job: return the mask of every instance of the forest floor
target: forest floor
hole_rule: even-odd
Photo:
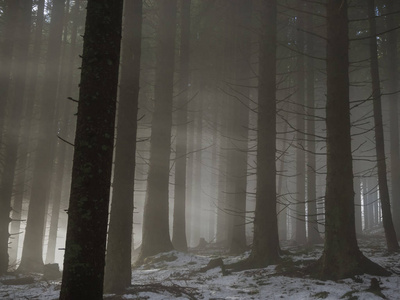
[[[227,270],[223,273],[220,266],[207,270],[207,266],[211,259],[222,258],[224,266],[245,258],[248,253],[238,256],[230,256],[223,253],[215,254],[216,249],[209,245],[203,249],[187,254],[180,253],[175,251],[164,253],[148,259],[144,265],[133,270],[132,286],[124,295],[105,295],[103,299],[149,299],[153,300],[174,299],[281,299],[400,299],[400,253],[390,254],[385,250],[384,238],[377,235],[365,236],[359,240],[360,247],[366,256],[393,272],[392,276],[379,278],[368,275],[361,275],[354,278],[337,281],[324,281],[310,278],[300,270],[320,257],[323,249],[323,244],[308,249],[283,244],[283,248],[291,253],[284,256],[282,265],[272,265],[266,268],[234,272]],[[20,285],[10,284],[6,280],[17,278],[12,274],[0,278],[0,299],[58,299],[60,287],[60,281],[43,280],[41,274],[30,274],[28,282]],[[378,282],[378,288],[371,289],[371,282]],[[29,275],[20,275],[20,280]]]

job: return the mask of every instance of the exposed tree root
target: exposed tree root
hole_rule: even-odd
[[[307,271],[312,277],[317,278],[324,280],[337,280],[347,278],[352,278],[357,275],[367,274],[377,276],[390,276],[391,272],[374,262],[369,259],[360,253],[356,258],[352,259],[352,261],[346,264],[341,264],[337,261],[331,261],[329,264],[325,261],[323,256],[314,264],[313,264],[307,268]]]

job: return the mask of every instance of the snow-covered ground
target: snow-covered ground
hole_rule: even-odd
[[[295,270],[303,265],[319,257],[322,250],[322,244],[310,250],[294,247],[283,247],[293,253],[284,257],[284,262],[282,266],[272,266],[262,269],[249,270],[238,272],[229,272],[224,276],[219,267],[203,272],[199,272],[212,258],[221,257],[226,265],[244,258],[246,254],[238,257],[209,255],[205,254],[184,254],[174,251],[162,254],[148,260],[146,264],[137,269],[133,270],[132,288],[124,295],[105,295],[105,299],[149,299],[153,300],[170,299],[311,299],[386,299],[400,299],[400,253],[388,254],[385,249],[383,239],[375,236],[362,239],[360,246],[365,255],[393,272],[392,276],[378,278],[367,275],[358,276],[352,279],[347,279],[336,282],[312,279]],[[57,299],[60,287],[60,281],[42,281],[40,275],[33,275],[35,282],[23,285],[9,285],[0,283],[0,299]],[[377,278],[382,289],[380,295],[368,291],[372,278]],[[16,277],[11,275],[0,278],[0,281]]]

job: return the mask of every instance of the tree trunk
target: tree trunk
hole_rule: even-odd
[[[4,138],[5,147],[4,154],[4,162],[1,175],[0,190],[0,246],[0,274],[4,274],[7,270],[9,261],[8,250],[9,235],[8,231],[10,218],[9,216],[14,185],[14,180],[16,172],[17,160],[17,156],[21,126],[24,98],[26,83],[30,30],[31,22],[32,0],[19,3],[19,10],[17,27],[15,41],[15,47],[14,51],[15,57],[15,62],[12,67],[12,75],[14,83],[14,90],[11,99],[9,122],[7,122],[7,126],[8,130],[5,131]],[[16,222],[20,222],[18,219]]]
[[[177,124],[176,150],[175,169],[175,194],[173,224],[173,232],[172,243],[175,249],[182,251],[187,251],[186,226],[186,173],[187,151],[187,120],[188,100],[189,78],[189,54],[190,48],[189,44],[190,40],[190,14],[191,0],[181,0],[181,35],[179,65],[180,65],[179,82],[180,96],[178,100]]]
[[[319,261],[320,268],[320,276],[324,278],[339,279],[365,273],[380,275],[388,274],[388,272],[365,257],[358,248],[355,229],[354,197],[350,125],[349,84],[349,71],[348,50],[349,46],[348,33],[347,1],[328,0],[327,7],[327,96],[326,115],[327,137],[327,171],[325,203],[326,207],[325,216],[325,242],[323,254]]]
[[[40,110],[39,140],[35,155],[32,188],[29,205],[26,229],[20,266],[18,271],[27,271],[42,272],[43,264],[43,240],[45,221],[46,207],[54,155],[54,149],[56,133],[55,122],[56,103],[55,99],[57,94],[58,78],[61,49],[61,41],[63,26],[63,20],[65,1],[61,0],[55,0],[53,4],[49,36],[49,43],[47,51],[46,67],[45,71],[41,105]]]
[[[375,136],[378,176],[379,193],[382,211],[383,225],[385,233],[387,247],[389,251],[395,251],[399,249],[399,247],[393,223],[391,209],[389,191],[387,181],[387,175],[384,142],[384,135],[382,115],[381,96],[380,80],[379,71],[378,54],[376,38],[375,4],[373,0],[368,0],[368,11],[370,42],[370,46],[371,64],[370,69],[372,81],[373,115],[374,113],[375,131]]]
[[[235,79],[238,86],[233,88],[235,93],[240,97],[240,102],[234,98],[232,104],[234,111],[233,118],[233,135],[234,139],[231,143],[235,149],[235,162],[232,164],[236,165],[235,172],[234,207],[235,215],[233,219],[232,238],[229,252],[238,254],[246,251],[246,226],[245,226],[247,192],[247,159],[248,141],[249,111],[247,108],[249,105],[250,90],[247,86],[251,85],[249,81],[252,75],[249,67],[251,59],[251,35],[247,28],[251,28],[252,10],[252,1],[239,0],[235,2],[234,13],[236,22],[235,27],[236,36],[235,41],[236,78]]]
[[[355,202],[355,218],[356,230],[356,234],[358,235],[362,234],[362,223],[361,204],[361,189],[360,187],[361,181],[359,177],[354,177],[354,182]]]
[[[122,12],[123,1],[110,0],[102,1],[89,0],[87,7],[79,98],[74,159],[73,165],[67,234],[63,276],[60,295],[60,299],[103,299],[103,286],[107,228],[110,187],[114,138],[114,130],[120,56],[120,51]]]
[[[28,181],[27,175],[28,167],[28,160],[32,130],[32,124],[34,109],[38,72],[38,68],[41,49],[42,32],[44,17],[44,0],[39,0],[38,4],[36,20],[36,26],[35,30],[33,51],[31,61],[32,64],[30,68],[28,77],[30,81],[27,88],[25,104],[24,110],[23,125],[20,138],[18,168],[20,172],[16,179],[15,189],[16,191],[14,196],[12,216],[12,220],[21,220],[22,212],[22,204],[24,197],[28,194],[26,190],[27,188],[26,182]],[[17,257],[19,244],[19,235],[21,222],[15,221],[11,223],[11,234],[16,235],[16,236],[11,243],[10,260],[11,263],[17,261]]]
[[[296,110],[297,114],[296,119],[296,140],[297,145],[296,156],[296,198],[297,202],[296,207],[296,226],[295,239],[298,244],[304,244],[307,242],[306,233],[306,221],[305,198],[305,177],[306,173],[305,164],[304,142],[305,138],[304,134],[305,130],[304,112],[305,102],[305,81],[304,58],[303,51],[304,53],[304,32],[302,31],[303,23],[303,17],[301,13],[297,18],[297,28],[298,26],[296,44],[297,48],[300,52],[297,56],[297,70],[296,75],[297,77],[296,82],[297,86],[296,99]],[[301,11],[303,8],[302,1],[298,0],[298,7]]]
[[[172,250],[173,248],[170,238],[169,227],[169,179],[170,157],[172,113],[174,58],[174,54],[176,27],[176,20],[177,0],[166,0],[159,3],[160,7],[159,24],[157,40],[156,58],[157,62],[156,66],[155,85],[155,106],[153,116],[151,138],[149,168],[147,192],[143,218],[142,246],[138,260],[139,264],[145,257]]]
[[[277,4],[276,0],[264,0],[260,5],[260,37],[259,62],[258,127],[257,135],[258,139],[257,158],[257,179],[256,206],[254,222],[254,232],[253,245],[249,260],[251,264],[262,267],[279,261],[279,241],[277,224],[276,203],[276,167],[275,163],[276,147],[276,47],[277,25]]]
[[[1,48],[0,59],[1,72],[0,73],[0,92],[1,96],[0,101],[0,147],[3,143],[3,134],[5,123],[6,110],[9,93],[10,84],[11,80],[11,67],[12,63],[15,34],[18,10],[20,0],[5,0],[4,22],[3,37]],[[9,208],[5,208],[9,212]],[[2,231],[0,235],[3,235]],[[0,268],[4,268],[2,265]],[[2,252],[5,250],[0,250]]]
[[[391,192],[393,208],[392,208],[394,225],[398,241],[400,238],[400,185],[398,184],[400,181],[400,162],[399,139],[398,107],[398,78],[399,80],[398,71],[398,56],[397,37],[398,31],[393,29],[388,36],[388,63],[389,67],[388,74],[389,88],[388,92],[391,93],[389,102],[390,108],[389,112],[390,124],[390,147],[391,169],[391,186],[392,190]],[[398,11],[400,6],[398,1],[388,0],[387,3],[388,12],[393,12]],[[398,15],[388,16],[388,29],[396,28],[398,25],[397,21]]]
[[[316,152],[315,137],[315,97],[314,92],[315,88],[314,81],[315,83],[314,60],[311,56],[314,55],[314,38],[311,34],[307,34],[306,45],[307,43],[307,54],[310,55],[306,58],[307,78],[307,135],[307,152],[307,197],[308,219],[307,225],[308,229],[308,238],[307,242],[312,245],[323,242],[318,229],[316,183],[316,158],[314,153]],[[313,16],[309,13],[306,18],[306,28],[311,31],[313,27]],[[308,12],[313,12],[313,3],[307,3]]]
[[[121,73],[118,108],[117,134],[115,154],[113,186],[111,209],[108,236],[105,276],[104,287],[106,292],[119,292],[131,285],[131,258],[134,200],[135,163],[136,153],[137,121],[140,69],[141,43],[142,17],[142,0],[124,0],[124,13],[122,47]]]

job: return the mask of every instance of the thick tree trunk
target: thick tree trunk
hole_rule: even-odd
[[[8,254],[8,249],[9,235],[8,231],[10,218],[9,216],[14,185],[14,180],[16,172],[17,160],[17,155],[19,143],[19,137],[21,129],[22,116],[26,83],[30,29],[31,22],[32,0],[19,3],[19,11],[15,42],[14,56],[15,62],[12,67],[12,75],[14,83],[14,88],[11,97],[12,101],[10,107],[10,115],[8,119],[7,126],[3,140],[5,144],[3,169],[1,173],[0,192],[0,272],[2,274],[7,271],[9,259]],[[18,239],[18,236],[13,237]],[[16,222],[20,222],[18,219]]]
[[[117,126],[117,134],[115,154],[113,186],[111,209],[108,236],[104,289],[108,292],[119,292],[131,285],[131,254],[133,230],[134,190],[136,149],[138,102],[140,69],[142,19],[142,0],[124,0],[124,12],[121,68]]]
[[[18,271],[29,271],[42,272],[43,264],[43,239],[45,222],[46,204],[49,190],[49,186],[54,155],[54,148],[56,136],[55,119],[56,103],[55,99],[57,94],[58,78],[61,49],[61,41],[63,26],[63,20],[65,1],[61,0],[55,0],[53,4],[51,21],[49,35],[49,43],[47,51],[47,56],[41,105],[39,132],[40,134],[37,148],[35,154],[32,188],[29,205],[26,229],[20,266]]]
[[[79,99],[74,159],[72,175],[70,203],[68,211],[69,216],[60,299],[103,299],[103,288],[108,212],[114,140],[114,130],[120,56],[120,51],[122,12],[123,0],[117,0],[100,1],[89,0],[87,8]]]
[[[327,137],[327,171],[325,203],[326,207],[325,218],[325,242],[323,254],[319,261],[320,271],[320,276],[324,278],[339,279],[365,273],[380,275],[388,274],[388,272],[365,257],[358,248],[355,229],[354,197],[350,125],[349,82],[349,71],[348,50],[349,46],[348,33],[347,1],[328,0],[327,7],[327,96],[326,115]]]
[[[277,24],[277,4],[276,0],[264,0],[260,5],[261,10],[260,14],[261,26],[260,31],[259,68],[258,123],[257,174],[256,206],[254,224],[254,234],[252,251],[249,258],[249,262],[256,266],[264,266],[275,263],[280,260],[279,253],[279,243],[277,223],[276,204],[276,167],[275,163],[276,147],[276,46]]]
[[[384,135],[382,115],[381,96],[380,80],[379,71],[378,54],[376,38],[375,4],[373,0],[368,0],[368,12],[370,41],[370,62],[371,64],[370,69],[372,81],[373,112],[375,125],[375,136],[378,176],[379,191],[382,213],[383,225],[385,233],[387,247],[389,251],[395,251],[399,249],[399,247],[393,223],[391,211],[390,199],[387,178],[386,163],[384,143]]]
[[[181,251],[187,251],[186,224],[186,173],[187,151],[187,138],[188,134],[187,129],[188,91],[189,87],[189,56],[190,48],[189,44],[190,40],[190,14],[191,0],[181,0],[181,35],[179,65],[180,65],[179,82],[179,88],[181,93],[178,100],[177,124],[176,150],[175,169],[175,193],[173,223],[173,232],[172,243],[175,249]]]
[[[149,169],[146,200],[144,210],[143,221],[142,244],[138,262],[140,262],[146,257],[174,249],[170,240],[169,225],[169,179],[170,157],[172,113],[174,58],[174,54],[176,27],[176,20],[177,0],[166,0],[159,3],[160,7],[158,35],[157,40],[156,58],[157,60],[155,80],[155,106],[153,115],[151,139]]]

